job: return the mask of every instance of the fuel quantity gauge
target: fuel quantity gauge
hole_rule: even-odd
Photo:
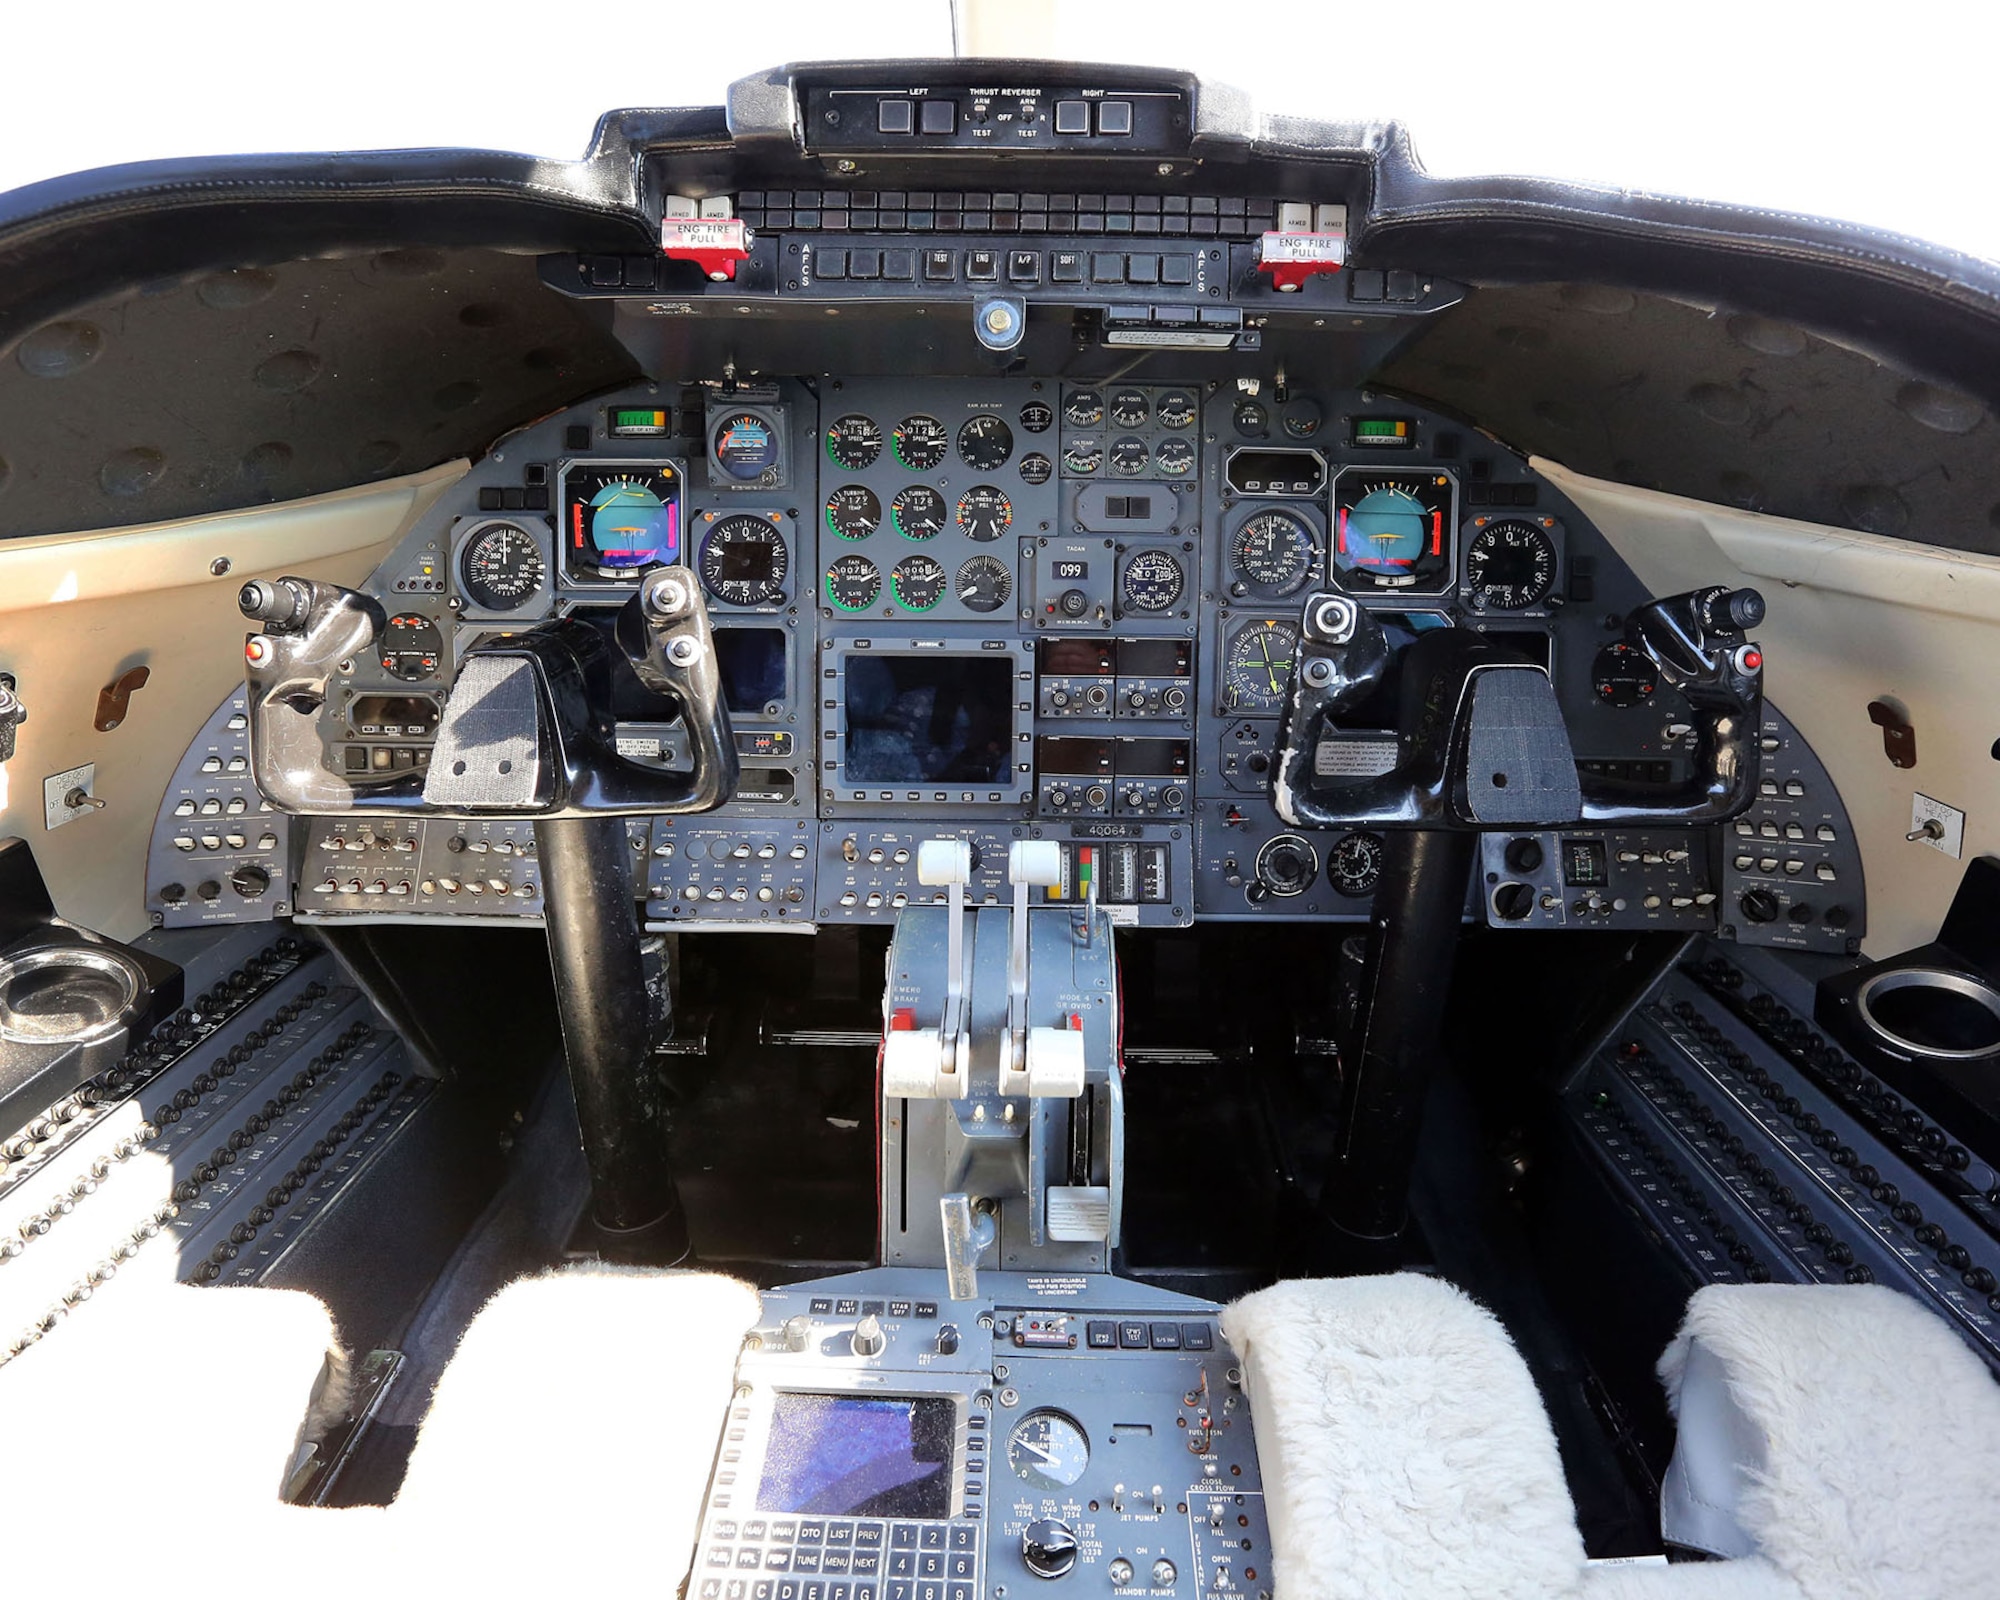
[[[1071,1487],[1081,1479],[1089,1464],[1089,1444],[1080,1426],[1064,1413],[1049,1409],[1033,1411],[1018,1422],[1009,1436],[1007,1446],[1007,1462],[1018,1477],[1038,1488],[1056,1490]]]

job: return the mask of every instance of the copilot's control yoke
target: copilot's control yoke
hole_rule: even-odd
[[[979,1264],[1103,1272],[1118,1241],[1123,1159],[1123,1099],[1118,1057],[1118,990],[1110,922],[1092,896],[1075,905],[1030,907],[1031,891],[1060,883],[1063,859],[1052,841],[1015,841],[1008,851],[1012,906],[967,909],[964,891],[978,867],[970,842],[940,838],[919,847],[918,881],[942,892],[937,903],[905,908],[890,945],[884,1003],[881,1242],[885,1265],[946,1267],[952,1299],[974,1298]]]

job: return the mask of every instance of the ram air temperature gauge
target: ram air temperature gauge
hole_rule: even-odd
[[[970,418],[961,426],[957,440],[957,449],[962,460],[977,472],[993,472],[1003,466],[1012,453],[1014,441],[1011,429],[1003,419],[996,415],[982,414]]]
[[[1418,470],[1394,471],[1348,470],[1336,479],[1333,564],[1340,585],[1354,592],[1403,591],[1432,592],[1450,582],[1452,530],[1455,525],[1455,484],[1448,474]]]
[[[849,414],[838,419],[828,427],[825,438],[828,457],[838,466],[848,471],[859,472],[872,467],[880,455],[884,443],[881,428],[872,418],[861,414]]]
[[[1013,514],[1011,503],[1003,491],[989,485],[977,485],[967,491],[959,500],[956,511],[957,526],[966,536],[976,542],[992,542],[1001,538],[1012,522]]]
[[[1298,630],[1294,623],[1278,619],[1265,619],[1243,625],[1226,641],[1222,674],[1223,710],[1247,714],[1274,714],[1282,707],[1297,656]]]
[[[1546,530],[1524,519],[1487,520],[1475,529],[1467,545],[1464,562],[1465,578],[1476,607],[1507,611],[1525,610],[1541,603],[1549,594],[1556,579],[1557,555],[1554,540]]]
[[[1282,598],[1298,591],[1312,575],[1316,565],[1317,545],[1311,528],[1294,512],[1272,509],[1250,516],[1235,531],[1228,546],[1228,563],[1233,586],[1240,592],[1254,593],[1269,598]]]
[[[931,471],[943,463],[950,449],[950,437],[943,423],[928,415],[918,414],[907,417],[896,426],[892,438],[892,448],[899,463],[910,471]]]
[[[891,516],[898,531],[912,540],[928,540],[936,537],[943,529],[947,510],[944,498],[933,488],[922,484],[907,486],[895,496],[891,505]]]
[[[842,611],[859,613],[872,607],[881,594],[882,576],[875,563],[859,553],[849,553],[836,558],[826,570],[824,582],[826,596],[832,605]]]
[[[1180,600],[1185,587],[1185,572],[1180,562],[1174,555],[1162,550],[1147,550],[1133,556],[1125,565],[1120,576],[1120,598],[1124,610],[1155,614],[1170,609]]]
[[[860,484],[838,486],[829,496],[825,509],[825,517],[829,529],[841,538],[856,541],[867,538],[879,527],[882,517],[882,508],[879,498],[872,489]]]
[[[1078,1423],[1061,1412],[1045,1409],[1032,1412],[1018,1422],[1009,1436],[1007,1447],[1008,1464],[1019,1477],[1035,1487],[1051,1490],[1065,1489],[1077,1483],[1088,1468],[1090,1452],[1087,1439]]]
[[[501,522],[488,525],[473,535],[459,554],[458,575],[463,595],[477,610],[502,613],[520,607],[540,591],[547,577],[546,562],[535,536],[516,524]]]
[[[702,542],[698,568],[704,584],[719,601],[740,606],[768,605],[783,599],[789,556],[782,532],[764,517],[747,513],[724,517],[715,523]]]
[[[420,613],[390,616],[378,642],[378,656],[383,669],[398,680],[415,681],[431,677],[436,673],[442,660],[444,646],[440,631],[431,619]]]
[[[995,556],[982,554],[973,556],[960,566],[954,582],[954,591],[961,604],[974,613],[989,614],[1005,606],[1011,597],[1013,585],[1011,572],[1005,563]]]
[[[947,577],[945,569],[930,556],[920,554],[907,557],[896,564],[891,573],[891,585],[897,600],[906,608],[913,611],[928,611],[938,604],[946,591]]]

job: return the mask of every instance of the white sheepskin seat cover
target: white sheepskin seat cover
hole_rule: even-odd
[[[1692,1296],[1682,1329],[1661,1360],[1660,1373],[1677,1414],[1690,1345],[1697,1341],[1722,1361],[1732,1399],[1764,1437],[1763,1466],[1744,1475],[1737,1513],[1763,1554],[1792,1577],[1812,1600],[1918,1600],[1934,1596],[2000,1595],[2000,1386],[1951,1329],[1918,1302],[1883,1286],[1708,1286]]]
[[[439,1593],[520,1593],[560,1582],[567,1592],[606,1592],[628,1582],[668,1595],[688,1568],[745,1333],[756,1324],[760,1300],[749,1285],[712,1274],[589,1267],[518,1280],[501,1290],[474,1319],[440,1379],[401,1489],[383,1521],[406,1582],[420,1572],[434,1573]]]
[[[1225,1311],[1221,1326],[1245,1365],[1273,1545],[1275,1600],[1540,1600],[1576,1593],[1583,1582],[1584,1554],[1550,1424],[1530,1374],[1497,1319],[1457,1289],[1431,1277],[1400,1275],[1284,1283],[1248,1296]]]

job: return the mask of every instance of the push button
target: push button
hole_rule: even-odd
[[[1008,255],[1008,278],[1016,284],[1032,285],[1038,283],[1041,275],[1041,257],[1037,250],[1015,250]]]
[[[1131,102],[1107,100],[1099,104],[1097,110],[1097,131],[1100,135],[1117,136],[1131,135],[1133,127],[1133,107]]]
[[[928,135],[950,135],[956,131],[956,104],[950,100],[925,99],[920,105],[920,125],[922,133]]]
[[[1091,282],[1102,284],[1114,284],[1123,282],[1125,269],[1125,258],[1119,253],[1098,253],[1091,256]]]
[[[878,131],[884,134],[907,135],[913,133],[915,104],[907,99],[883,99],[878,104]]]
[[[1118,1326],[1119,1343],[1123,1349],[1148,1349],[1149,1326],[1145,1321],[1121,1321]]]
[[[970,250],[966,258],[966,275],[969,282],[995,282],[998,276],[998,254],[991,250]]]
[[[1115,1323],[1108,1321],[1092,1321],[1087,1324],[1086,1335],[1087,1347],[1093,1349],[1112,1349],[1117,1347],[1117,1329]]]
[[[924,277],[927,282],[951,282],[955,280],[957,267],[957,252],[950,249],[932,249],[924,251]]]
[[[1051,281],[1060,284],[1081,284],[1084,277],[1084,255],[1079,251],[1057,251],[1051,253],[1050,264]]]
[[[1082,135],[1089,133],[1090,113],[1088,104],[1083,101],[1067,100],[1057,102],[1054,109],[1055,133],[1070,135]]]

